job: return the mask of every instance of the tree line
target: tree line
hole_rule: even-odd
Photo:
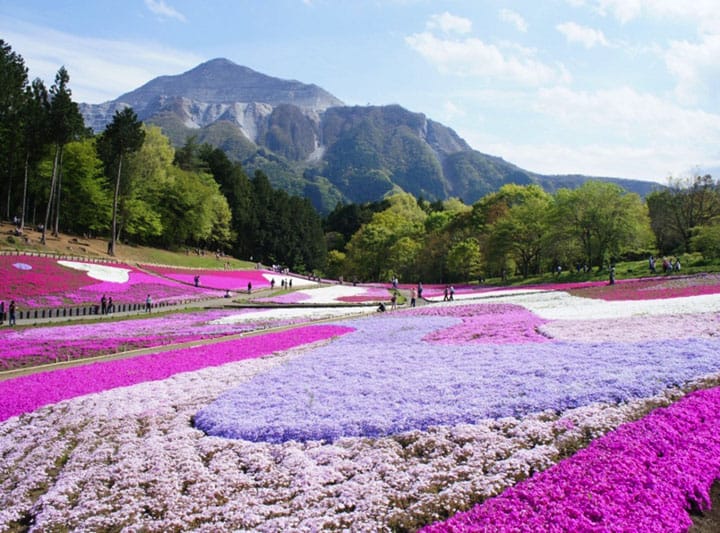
[[[198,248],[223,251],[241,259],[286,266],[301,272],[366,281],[388,280],[398,276],[402,281],[453,282],[518,274],[528,276],[560,269],[602,269],[619,260],[697,252],[709,260],[720,258],[720,185],[708,175],[671,180],[644,199],[609,182],[591,181],[576,189],[561,189],[551,195],[537,185],[506,185],[469,206],[458,199],[431,202],[402,192],[361,204],[340,204],[323,219],[307,200],[273,188],[267,175],[259,171],[250,177],[220,149],[189,139],[177,150],[159,127],[141,123],[130,107],[117,112],[104,132],[96,136],[85,127],[77,105],[72,99],[67,69],[60,68],[49,90],[41,79],[29,81],[23,59],[0,39],[0,211],[6,219],[17,219],[19,233],[27,223],[41,230],[41,238],[60,232],[108,237],[108,253],[114,254],[116,240],[171,249]]]
[[[404,193],[397,194],[382,201],[357,205],[340,205],[324,219],[328,246],[327,270],[330,276],[362,280],[388,280],[397,276],[403,281],[454,282],[515,275],[528,276],[568,269],[586,271],[607,269],[616,262],[659,256],[677,256],[688,253],[700,253],[706,261],[720,259],[720,183],[705,175],[684,179],[670,179],[668,186],[659,187],[643,201],[639,196],[609,182],[589,181],[577,189],[561,189],[551,195],[536,185],[506,185],[469,206],[456,199],[431,203]]]

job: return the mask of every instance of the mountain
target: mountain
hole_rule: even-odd
[[[500,158],[474,150],[450,128],[398,105],[378,106],[345,106],[342,101],[316,85],[271,77],[224,59],[213,59],[179,75],[159,77],[115,100],[96,105],[79,104],[85,123],[97,132],[104,130],[116,111],[131,106],[142,121],[158,125],[177,147],[183,145],[189,137],[223,149],[231,159],[241,162],[248,173],[263,169],[275,186],[310,199],[321,212],[329,212],[339,201],[356,203],[377,200],[390,192],[402,190],[429,200],[440,200],[455,196],[470,204],[507,183],[525,184],[537,183],[550,193],[562,187],[575,188],[591,178],[612,181],[643,197],[659,185],[650,182],[583,176],[546,176],[524,170]]]

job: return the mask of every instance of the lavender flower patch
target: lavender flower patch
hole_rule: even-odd
[[[547,410],[558,412],[599,402],[615,403],[651,396],[670,386],[678,386],[705,375],[720,371],[720,341],[705,339],[632,343],[584,343],[556,342],[494,345],[429,343],[421,340],[436,331],[459,323],[456,317],[414,317],[400,313],[354,322],[357,331],[253,380],[226,394],[196,414],[196,426],[211,435],[248,440],[274,442],[318,440],[334,441],[347,436],[378,437],[440,425],[472,424],[484,419],[526,415]]]

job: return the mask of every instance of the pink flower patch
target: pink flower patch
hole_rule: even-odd
[[[477,343],[492,344],[538,343],[547,342],[551,340],[539,333],[538,328],[547,322],[521,306],[509,304],[488,304],[484,305],[472,305],[419,309],[413,312],[420,315],[432,315],[453,316],[461,319],[461,323],[452,327],[430,333],[423,338],[423,341],[449,344]]]

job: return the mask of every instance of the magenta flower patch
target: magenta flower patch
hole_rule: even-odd
[[[211,366],[217,366],[231,362],[268,355],[276,351],[280,351],[340,335],[353,330],[349,326],[308,326],[272,334],[252,336],[236,340],[113,361],[101,362],[88,365],[41,373],[0,381],[0,422],[10,417],[33,411],[42,406],[78,396],[143,382],[164,379],[181,372],[188,372]]]
[[[615,431],[591,443],[589,447],[467,512],[458,514],[446,521],[423,529],[423,533],[470,532],[476,531],[517,532],[549,531],[550,524],[558,531],[686,531],[693,525],[687,510],[693,507],[706,511],[710,506],[709,488],[720,475],[720,389],[716,388],[693,393],[667,408],[658,409],[639,421],[622,426]]]

